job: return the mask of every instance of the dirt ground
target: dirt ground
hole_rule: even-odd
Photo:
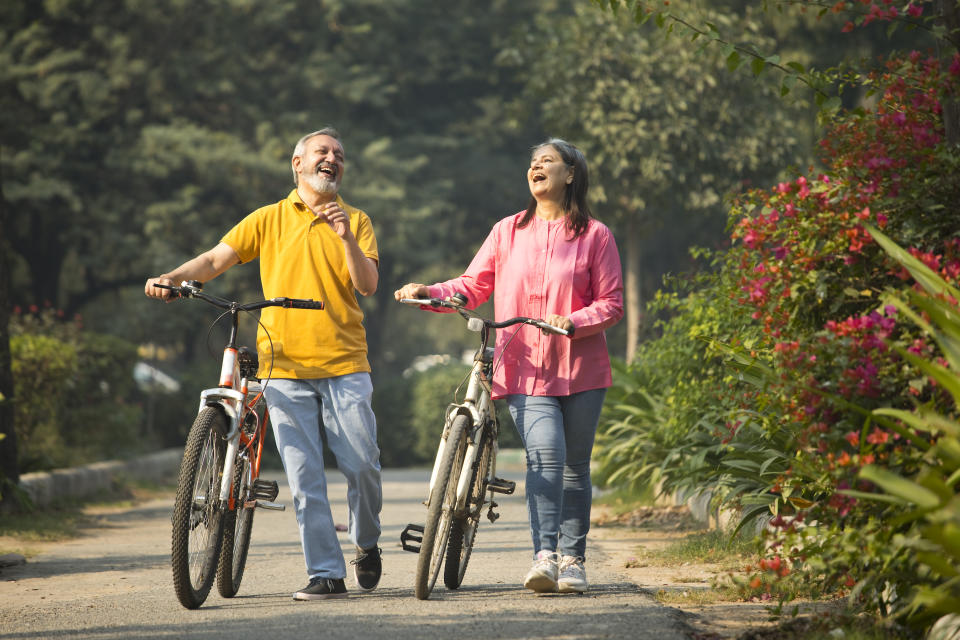
[[[718,640],[775,637],[777,626],[788,621],[772,619],[771,612],[773,602],[716,601],[717,594],[710,585],[729,568],[716,564],[683,563],[679,565],[663,566],[643,560],[645,552],[657,551],[697,531],[704,531],[691,516],[687,506],[671,507],[643,507],[618,516],[608,507],[594,507],[591,534],[602,546],[608,568],[656,596],[667,605],[682,610],[687,616],[687,622],[695,629],[695,640]],[[801,613],[811,613],[819,608],[810,603],[799,603]]]

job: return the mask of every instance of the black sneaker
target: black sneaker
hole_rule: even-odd
[[[293,600],[312,600],[336,598],[343,598],[348,596],[343,579],[333,579],[317,577],[311,579],[308,585],[293,594]]]
[[[370,591],[376,588],[379,582],[382,573],[381,550],[379,547],[363,550],[358,547],[356,559],[350,562],[354,567],[354,574],[356,582],[359,588],[365,591]]]

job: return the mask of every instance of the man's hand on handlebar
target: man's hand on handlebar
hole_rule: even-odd
[[[145,295],[149,297],[156,298],[168,301],[172,300],[172,293],[169,289],[165,289],[154,286],[154,285],[159,284],[169,286],[175,286],[176,283],[171,279],[162,276],[148,279],[145,286]]]
[[[395,300],[399,301],[404,298],[409,298],[413,299],[422,298],[429,298],[429,293],[428,289],[425,285],[417,283],[409,283],[394,292]]]
[[[568,332],[571,336],[574,330],[574,325],[567,317],[554,314],[549,314],[543,318],[546,323],[562,329]],[[544,334],[551,333],[547,330],[541,329]]]

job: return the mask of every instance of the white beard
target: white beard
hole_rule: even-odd
[[[338,181],[330,178],[325,174],[317,173],[302,175],[305,182],[315,191],[319,193],[336,193],[338,189]]]

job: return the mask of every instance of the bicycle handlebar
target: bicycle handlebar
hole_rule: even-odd
[[[198,298],[220,308],[242,311],[251,311],[267,307],[276,306],[286,308],[313,309],[321,310],[325,308],[324,302],[310,299],[302,299],[279,297],[245,304],[241,304],[202,292],[201,285],[190,282],[185,282],[180,286],[165,285],[157,283],[152,286],[171,291],[174,297],[191,298]]]
[[[474,313],[464,309],[462,305],[446,299],[436,298],[424,298],[420,299],[404,298],[398,301],[404,304],[421,306],[440,307],[449,309],[468,314],[483,321],[486,326],[497,329],[519,324],[529,324],[551,333],[567,336],[571,333],[566,330],[547,323],[542,320],[528,317],[517,317],[500,322],[496,322],[485,319]]]

